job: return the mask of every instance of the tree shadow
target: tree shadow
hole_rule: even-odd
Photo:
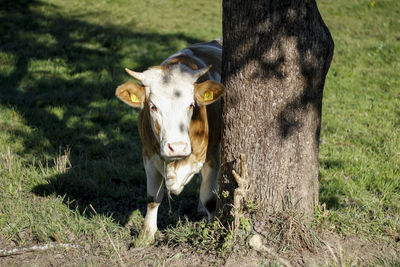
[[[88,215],[88,205],[92,204],[98,213],[110,215],[120,224],[126,225],[133,210],[139,209],[144,213],[146,202],[145,177],[142,164],[140,140],[136,126],[138,112],[119,102],[114,96],[115,88],[129,78],[122,69],[132,64],[139,70],[158,64],[168,55],[180,49],[182,42],[190,44],[202,41],[182,34],[163,34],[138,32],[122,27],[94,25],[80,20],[66,17],[55,7],[37,0],[24,0],[20,1],[0,0],[0,53],[8,59],[7,70],[0,71],[0,104],[14,109],[22,116],[30,130],[26,131],[13,129],[9,130],[15,140],[23,140],[23,148],[17,153],[34,161],[33,165],[43,164],[61,170],[55,174],[49,174],[47,182],[33,187],[32,192],[41,196],[57,195],[64,197],[64,202],[72,209],[78,209],[83,215]],[[177,201],[174,205],[185,212],[186,207],[180,207],[181,202]],[[40,8],[51,10],[51,13],[39,12]],[[125,49],[131,53],[121,52]],[[194,194],[190,189],[188,194]]]

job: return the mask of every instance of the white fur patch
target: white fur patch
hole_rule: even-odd
[[[203,165],[203,163],[192,160],[185,160],[183,164],[178,164],[175,166],[172,164],[167,165],[167,176],[165,177],[166,181],[166,188],[174,194],[179,195],[183,189],[186,184],[192,179],[194,175],[200,171]]]
[[[146,233],[145,234],[152,239],[153,239],[155,234],[157,230],[157,216],[159,205],[160,204],[157,204],[151,203],[155,205],[154,206],[148,205],[146,214],[144,222],[143,228]]]
[[[203,166],[203,163],[195,161],[192,157],[188,157],[177,164],[173,163],[175,162],[167,164],[159,155],[154,154],[150,161],[146,162],[145,165],[146,172],[148,179],[147,183],[149,194],[150,192],[152,196],[157,191],[159,185],[148,180],[153,180],[151,175],[149,178],[149,174],[153,175],[152,170],[156,171],[163,176],[165,180],[165,184],[168,190],[174,194],[179,195],[183,189],[186,184],[190,182],[194,175],[200,171]]]

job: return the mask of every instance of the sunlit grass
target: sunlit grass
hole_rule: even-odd
[[[400,52],[399,36],[394,29],[400,29],[400,5],[393,1],[377,1],[373,8],[368,1],[339,2],[333,6],[331,2],[321,1],[319,6],[335,40],[335,54],[326,83],[324,95],[322,132],[320,151],[321,173],[321,202],[326,202],[331,211],[330,217],[339,232],[346,234],[360,232],[376,235],[399,233],[400,196],[400,79],[398,73],[400,62],[398,56]]]

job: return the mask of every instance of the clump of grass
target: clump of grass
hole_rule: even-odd
[[[70,148],[67,148],[64,152],[54,159],[54,167],[57,173],[62,174],[66,173],[68,169],[72,167],[70,160]]]
[[[311,227],[306,224],[302,215],[299,213],[289,209],[287,210],[270,214],[261,215],[262,212],[257,214],[257,215],[253,220],[255,232],[261,234],[269,245],[273,247],[276,247],[278,252],[299,251],[307,250],[313,252],[314,252],[320,243],[316,234],[312,231]]]
[[[226,247],[224,245],[228,240],[230,231],[227,229],[217,220],[212,223],[208,223],[204,220],[195,222],[189,221],[186,217],[184,221],[180,220],[178,221],[176,226],[171,226],[164,230],[157,244],[164,244],[173,247],[183,245],[190,246],[194,251],[201,252],[206,252],[217,253]]]

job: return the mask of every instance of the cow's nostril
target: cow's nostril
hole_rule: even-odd
[[[168,148],[173,152],[174,152],[174,150],[170,144],[168,144]]]

